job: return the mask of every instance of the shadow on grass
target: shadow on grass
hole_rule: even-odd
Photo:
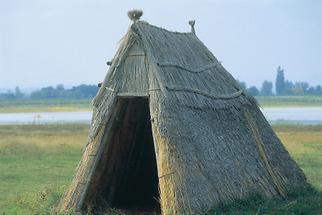
[[[231,214],[238,215],[265,214],[284,215],[288,214],[297,215],[301,215],[322,214],[322,192],[318,191],[312,187],[309,186],[304,188],[296,190],[288,194],[287,198],[284,199],[279,197],[276,197],[269,200],[265,199],[260,196],[252,196],[245,200],[238,200],[233,203],[226,205],[220,205],[206,213],[208,215]]]

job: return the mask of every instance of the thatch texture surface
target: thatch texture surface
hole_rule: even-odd
[[[194,33],[178,33],[155,27],[145,22],[137,21],[131,27],[123,39],[101,88],[93,102],[94,110],[88,144],[77,170],[71,186],[61,205],[61,210],[86,208],[87,189],[91,184],[98,160],[109,143],[101,140],[111,131],[108,127],[118,115],[117,98],[143,96],[149,98],[150,111],[158,171],[161,209],[163,214],[198,214],[204,212],[214,205],[246,197],[255,193],[268,197],[276,195],[284,195],[293,188],[305,185],[307,179],[285,149],[258,108],[256,101],[242,90],[236,81],[197,37]]]
[[[241,90],[238,84],[235,80],[224,68],[221,64],[193,33],[175,33],[152,26],[143,22],[139,22],[131,28],[140,35],[147,51],[150,63],[154,65],[155,69],[154,73],[158,80],[160,87],[169,92],[170,99],[175,103],[179,103],[193,107],[200,108],[221,108],[232,105],[230,100],[236,98],[236,94]],[[248,101],[242,97],[237,100],[232,102],[244,103]],[[150,89],[154,89],[154,86],[150,86]]]
[[[197,110],[185,107],[167,107],[173,111],[159,115],[159,134],[163,144],[158,146],[159,163],[164,164],[159,170],[159,175],[168,175],[160,179],[161,190],[166,190],[170,183],[171,192],[175,193],[176,198],[170,200],[165,196],[167,204],[162,209],[179,214],[190,214],[189,210],[198,211],[210,207],[215,203],[231,201],[235,199],[244,198],[250,194],[257,193],[269,197],[279,194],[279,185],[285,193],[297,186],[303,185],[305,179],[301,171],[290,157],[267,123],[261,124],[264,119],[261,113],[252,106],[245,106],[255,120],[256,125],[259,131],[263,131],[261,137],[264,144],[264,152],[277,180],[277,185],[267,167],[258,150],[256,141],[246,118],[242,113],[246,110],[240,109],[240,115],[236,114],[235,109],[223,109],[215,111],[209,110]]]

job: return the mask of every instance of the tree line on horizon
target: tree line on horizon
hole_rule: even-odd
[[[97,93],[98,89],[98,85],[89,85],[83,84],[76,86],[73,87],[69,89],[65,89],[63,85],[61,84],[60,84],[55,87],[50,86],[42,88],[33,92],[29,95],[22,92],[19,87],[15,88],[14,92],[10,91],[9,91],[5,93],[0,93],[0,100],[3,99],[13,99],[11,100],[18,99],[90,99],[94,97]]]
[[[296,95],[322,95],[322,86],[320,85],[314,86],[310,86],[308,82],[301,82],[303,81],[293,82],[285,79],[285,76],[284,71],[280,66],[277,68],[277,72],[275,82],[275,94],[273,91],[273,82],[265,80],[262,84],[260,89],[255,86],[253,86],[247,87],[247,86],[246,82],[244,82],[238,81],[240,85],[242,88],[247,90],[247,92],[253,96],[274,96],[274,95],[278,96],[289,95],[287,96]]]
[[[19,87],[16,87],[14,91],[9,91],[5,93],[0,93],[0,100],[4,100],[27,99],[90,99],[94,97],[99,89],[97,85],[89,85],[83,84],[67,89],[61,84],[60,84],[55,87],[50,86],[42,88],[31,93],[30,95],[22,92]],[[277,95],[275,96],[290,95],[322,95],[322,85],[311,86],[306,82],[301,82],[301,81],[293,83],[285,78],[284,70],[279,66],[277,69],[275,84],[275,94],[273,91],[273,82],[265,80],[262,84],[261,89],[254,86],[247,87],[246,82],[238,81],[241,87],[253,96],[270,96]]]

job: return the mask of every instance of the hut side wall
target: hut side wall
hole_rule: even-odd
[[[133,32],[128,32],[113,61],[113,63],[101,88],[93,102],[94,106],[89,137],[85,150],[76,170],[71,184],[67,192],[58,207],[58,210],[64,211],[69,210],[81,210],[86,206],[85,199],[87,195],[87,190],[92,182],[92,176],[95,171],[96,165],[99,161],[101,154],[108,143],[102,141],[103,136],[108,132],[112,123],[108,120],[115,118],[119,109],[117,106],[117,100],[118,96],[132,97],[135,96],[148,96],[148,91],[147,74],[145,58],[145,54],[136,36]]]
[[[254,106],[255,107],[250,107],[251,112],[253,119],[254,119],[259,132],[259,134],[264,144],[266,155],[269,162],[276,175],[281,182],[286,192],[290,191],[295,187],[303,186],[306,182],[306,178],[303,172],[292,158],[279,139],[271,127],[258,107]]]
[[[99,128],[95,138],[89,140],[82,157],[75,172],[72,182],[60,204],[58,207],[58,210],[63,211],[75,211],[82,210],[85,197],[87,193],[87,189],[91,182],[91,178],[96,168],[96,165],[100,158],[105,147],[104,142],[102,142],[102,138],[107,134],[105,133],[111,129],[112,123],[103,125]],[[111,118],[115,118],[117,114],[118,107],[116,107],[115,102],[115,95],[112,94],[106,102],[106,109],[108,110],[106,114],[107,120]],[[94,112],[95,115],[95,109]]]
[[[268,161],[280,186],[286,192],[299,186],[303,186],[306,182],[305,176],[290,156],[272,130],[255,103],[247,105],[243,105],[221,109],[209,109],[203,110],[167,102],[160,92],[150,93],[151,101],[151,111],[154,115],[153,130],[157,146],[157,158],[159,177],[161,206],[164,214],[196,214],[201,213],[219,203],[224,203],[243,198],[255,193],[268,197],[280,194],[272,177],[268,171],[258,149],[256,141],[244,113],[246,109],[252,116],[262,139],[264,151]]]
[[[305,176],[286,151],[257,106],[257,102],[240,89],[239,85],[218,61],[194,35],[175,33],[142,24],[136,26],[141,34],[146,49],[149,54],[149,83],[150,109],[152,120],[152,127],[157,158],[161,207],[163,214],[199,214],[219,203],[226,203],[235,199],[241,199],[255,193],[268,197],[281,194],[296,187],[306,185]],[[255,135],[246,113],[250,114],[255,129],[260,135],[259,141]]]

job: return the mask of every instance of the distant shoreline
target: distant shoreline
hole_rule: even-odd
[[[27,99],[11,100],[0,100],[0,113],[22,113],[39,112],[73,112],[92,111],[91,99]],[[281,108],[286,107],[322,107],[322,96],[259,96],[255,97],[261,107],[265,108],[266,107],[277,107]]]

